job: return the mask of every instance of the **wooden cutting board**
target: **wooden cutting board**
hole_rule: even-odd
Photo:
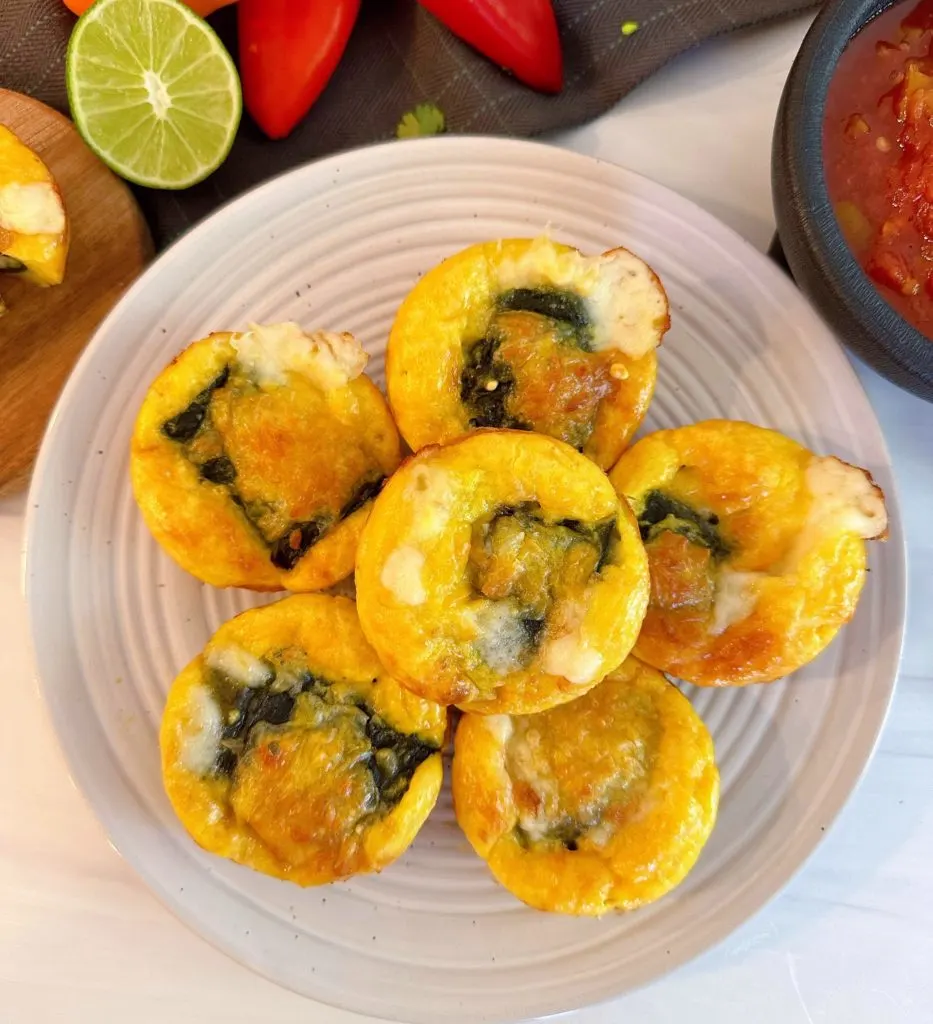
[[[39,289],[11,274],[0,273],[0,292],[9,309],[0,319],[0,495],[19,489],[26,485],[46,422],[68,374],[98,324],[152,256],[152,244],[148,229],[129,189],[92,154],[68,119],[41,103],[23,95],[0,88],[0,123],[8,127],[48,165],[62,192],[71,230],[71,243],[65,279],[61,286]]]

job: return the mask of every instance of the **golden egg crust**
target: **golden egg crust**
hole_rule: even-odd
[[[164,786],[177,816],[195,841],[208,851],[267,874],[307,887],[384,868],[409,846],[435,804],[442,781],[441,749],[446,727],[447,711],[408,692],[386,674],[360,629],[352,600],[310,593],[246,612],[221,626],[204,649],[178,676],[168,694],[160,735]]]
[[[485,427],[535,430],[571,444],[606,470],[615,462],[642,421],[653,394],[656,380],[655,349],[669,325],[667,296],[653,271],[627,250],[617,249],[588,261],[571,247],[541,238],[506,240],[475,245],[445,260],[421,278],[399,309],[389,339],[387,355],[387,391],[401,434],[415,451],[428,444],[447,443],[470,430]],[[623,315],[612,299],[629,289],[633,295]]]
[[[148,527],[164,550],[183,568],[205,582],[218,587],[236,586],[260,590],[309,591],[328,587],[352,573],[359,536],[375,495],[400,461],[400,441],[384,396],[362,372],[350,379],[327,363],[328,376],[320,377],[311,358],[307,371],[301,361],[307,354],[297,330],[290,338],[299,356],[285,345],[271,346],[272,356],[293,359],[298,369],[286,369],[276,378],[256,360],[246,361],[246,335],[219,332],[190,345],[153,382],[140,409],[131,444],[131,475],[134,493]],[[350,336],[327,336],[357,347]],[[256,330],[273,331],[298,325],[277,325]]]
[[[0,271],[16,273],[41,286],[57,285],[63,280],[68,254],[70,233],[63,200],[57,184],[43,161],[10,130],[0,124]]]
[[[446,446],[426,448],[403,464],[376,501],[360,543],[356,576],[357,598],[362,627],[392,676],[423,697],[478,713],[535,712],[578,697],[621,663],[630,651],[640,626],[648,596],[647,563],[633,516],[615,494],[605,475],[591,462],[565,444],[540,434],[492,430],[476,432]]]
[[[610,910],[629,910],[658,899],[681,882],[692,868],[715,823],[720,789],[711,736],[685,697],[658,672],[632,657],[580,699],[533,716],[464,716],[457,727],[452,780],[456,818],[474,849],[487,863],[497,880],[522,901],[536,909],[596,917]]]
[[[638,520],[651,571],[651,599],[634,653],[651,665],[697,685],[718,686],[773,681],[801,667],[822,651],[854,613],[866,572],[865,539],[886,537],[887,517],[882,493],[867,472],[833,457],[820,457],[780,433],[742,422],[715,420],[648,435],[626,452],[609,475],[618,493],[626,498]]]

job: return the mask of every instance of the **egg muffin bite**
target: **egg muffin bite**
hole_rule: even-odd
[[[773,681],[801,667],[819,654],[852,616],[866,575],[865,539],[885,539],[888,521],[883,494],[866,471],[832,457],[820,457],[780,433],[742,422],[715,420],[648,435],[625,453],[610,474],[611,482],[635,512],[651,568],[651,598],[635,653],[651,665],[698,685],[721,686]]]
[[[443,447],[428,447],[407,461],[390,480],[376,502],[361,539],[356,572],[357,601],[362,627],[389,672],[412,691],[429,699],[479,713],[534,712],[579,697],[621,663],[630,650],[640,627],[648,596],[647,562],[634,519],[598,467],[568,446],[547,436],[513,431],[483,431]]]
[[[399,463],[399,438],[383,395],[362,372],[368,357],[351,335],[304,331],[295,323],[253,326],[245,333],[216,333],[187,347],[158,377],[148,391],[137,420],[131,446],[131,473],[134,492],[145,520],[157,541],[184,569],[211,585],[301,591],[326,588],[352,573],[359,536],[375,495]]]
[[[172,806],[187,831],[204,849],[266,874],[308,886],[382,869],[404,852],[433,808],[442,782],[441,748],[446,728],[446,710],[409,693],[385,672],[361,631],[352,600],[313,594],[293,596],[265,607],[247,611],[221,626],[201,653],[181,672],[170,689],[160,731],[163,779]]]
[[[0,272],[19,274],[37,285],[48,286],[60,284],[64,277],[69,241],[68,223],[62,197],[54,178],[42,160],[9,129],[0,124]],[[0,311],[5,308],[0,299]]]
[[[476,428],[509,428],[541,432],[568,443],[606,469],[614,463],[642,421],[655,388],[656,349],[669,326],[668,303],[663,287],[650,267],[622,247],[592,258],[548,238],[502,240],[473,246],[453,256],[424,275],[402,304],[390,334],[387,355],[388,396],[402,435],[413,449],[450,440]]]
[[[596,917],[610,910],[629,910],[658,899],[681,882],[691,870],[714,826],[718,807],[719,781],[711,735],[684,696],[658,672],[632,657],[580,699],[533,716],[463,716],[456,731],[452,781],[456,818],[474,849],[487,863],[497,880],[522,901],[536,909]]]

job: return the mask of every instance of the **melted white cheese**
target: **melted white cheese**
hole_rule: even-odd
[[[220,708],[208,687],[199,685],[191,690],[188,698],[189,720],[189,730],[183,735],[180,748],[180,759],[184,768],[198,775],[204,775],[211,769],[216,757],[222,731],[222,721]]]
[[[34,182],[29,184],[10,183],[0,187],[0,227],[12,232],[26,235],[49,234],[60,234],[64,232],[66,224],[65,212],[59,195],[50,182]]]
[[[208,667],[247,687],[257,687],[268,684],[274,675],[269,665],[237,645],[228,646],[212,648],[208,653],[205,660]]]
[[[231,343],[237,354],[237,360],[244,373],[260,385],[284,385],[287,381],[287,373],[292,372],[303,375],[324,391],[331,391],[344,387],[363,372],[369,357],[351,334],[322,331],[307,333],[295,322],[284,322],[266,325],[251,324],[249,331],[233,336]]]
[[[404,490],[404,497],[412,506],[411,524],[407,538],[414,543],[420,543],[438,537],[447,526],[456,501],[456,493],[450,473],[440,467],[422,463],[414,467],[411,479]]]
[[[594,845],[598,847],[605,847],[610,840],[614,837],[616,830],[614,826],[607,822],[601,822],[586,832],[586,838]]]
[[[541,737],[539,732],[531,727],[512,736],[507,747],[511,774],[531,788],[537,797],[537,805],[534,809],[524,808],[519,812],[519,823],[522,829],[532,841],[539,841],[548,835],[558,811],[559,791],[556,779],[548,773],[550,766],[541,749]]]
[[[574,250],[563,252],[547,236],[536,239],[518,259],[503,261],[499,269],[498,284],[501,290],[541,286],[574,292],[585,299],[593,330],[592,345],[594,350],[617,350],[636,360],[658,347],[667,324],[668,304],[664,291],[651,269],[635,255],[623,249],[593,257],[586,257]]]
[[[709,634],[720,635],[732,625],[747,618],[753,611],[759,597],[755,590],[755,584],[761,577],[761,573],[751,572],[737,572],[724,567],[717,580],[713,611],[713,619],[709,627]]]
[[[796,572],[802,562],[824,538],[840,531],[848,532],[864,539],[883,538],[887,530],[887,514],[882,491],[872,481],[867,472],[833,457],[813,456],[805,471],[805,483],[813,498],[806,519],[781,566],[781,571],[788,573]]]
[[[887,531],[887,514],[882,492],[873,482],[866,471],[834,457],[814,457],[805,471],[806,484],[814,498],[808,518],[808,524],[831,523],[833,528],[845,530],[865,539],[879,538]]]
[[[510,715],[488,715],[486,716],[481,716],[480,720],[485,727],[494,737],[499,745],[504,746],[508,743],[513,733],[513,724]]]
[[[523,625],[521,612],[506,601],[487,601],[476,614],[474,620],[478,633],[476,648],[486,665],[494,672],[500,675],[506,675],[520,668],[528,649],[528,635]]]
[[[530,841],[538,842],[546,838],[551,830],[552,824],[542,803],[534,814],[530,814],[526,811],[519,813],[518,817],[520,826]]]
[[[393,550],[386,559],[380,575],[381,584],[401,603],[411,606],[423,605],[427,597],[422,578],[425,556],[419,549],[409,545],[404,545]]]
[[[547,644],[542,653],[542,666],[545,672],[566,678],[570,683],[577,685],[585,685],[593,682],[599,675],[603,665],[602,655],[591,648],[578,630],[553,639]]]

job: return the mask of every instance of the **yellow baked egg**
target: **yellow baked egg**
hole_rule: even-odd
[[[61,194],[53,177],[43,161],[10,130],[0,124],[0,270],[9,273],[18,273],[34,283],[44,286],[60,284],[63,279],[68,250],[68,222]]]
[[[482,428],[510,428],[543,433],[570,444],[606,470],[615,461],[642,420],[652,396],[656,377],[655,351],[669,325],[668,302],[659,278],[643,260],[622,247],[593,257],[545,237],[534,239],[511,239],[475,245],[449,258],[422,277],[400,307],[387,346],[387,382],[390,401],[402,434],[414,450],[431,443],[446,443],[469,431]]]
[[[885,538],[888,522],[883,494],[866,471],[832,456],[818,456],[784,435],[747,423],[717,420],[650,434],[624,453],[609,478],[637,516],[650,567],[652,597],[634,653],[659,669],[699,685],[734,685],[775,680],[804,665],[822,651],[854,613],[866,574],[865,540]]]

